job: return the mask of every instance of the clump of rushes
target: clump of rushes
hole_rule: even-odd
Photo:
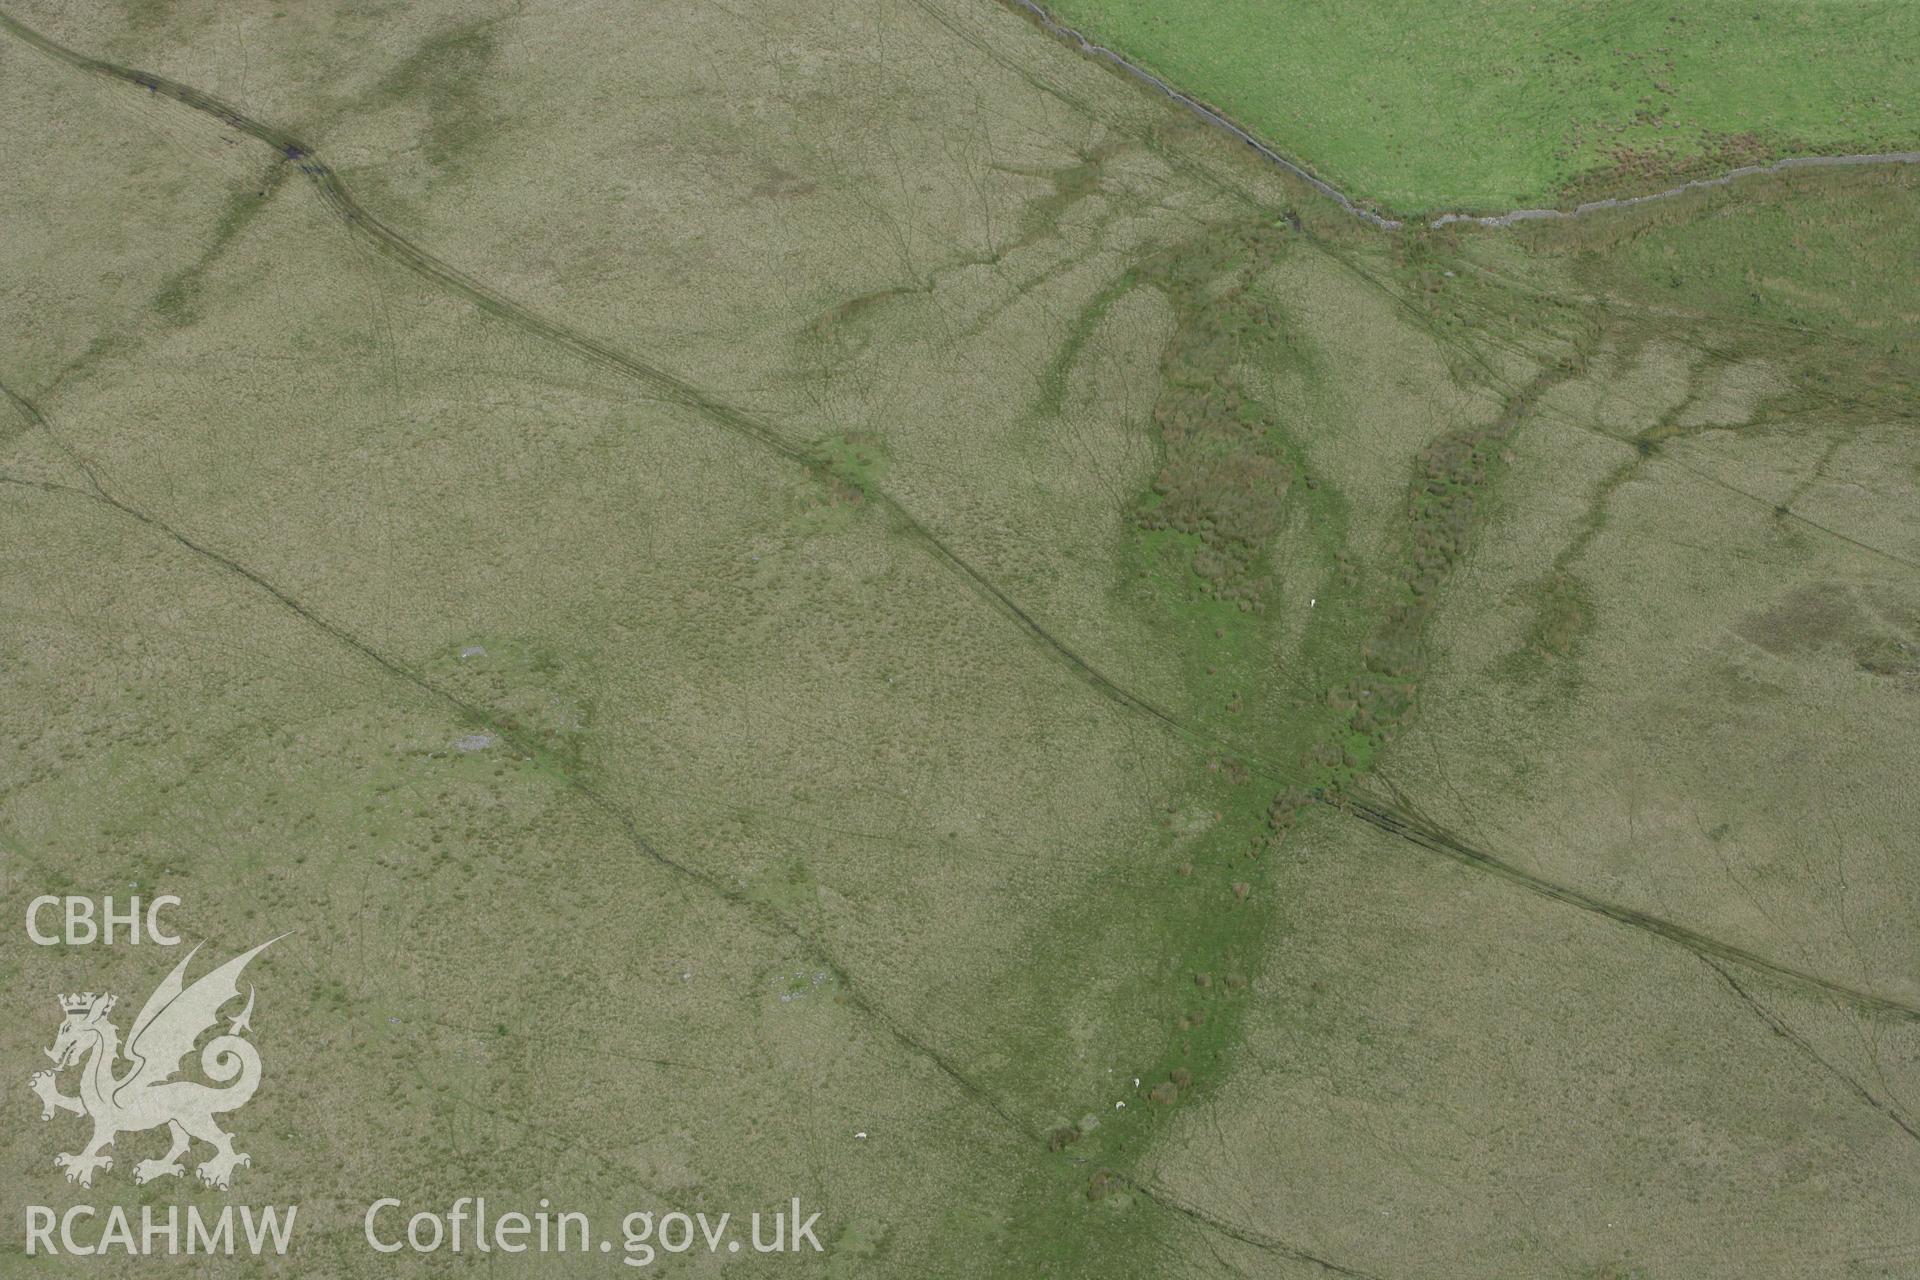
[[[1513,455],[1505,446],[1543,393],[1580,370],[1582,357],[1576,356],[1543,368],[1525,387],[1509,396],[1495,422],[1442,437],[1421,451],[1406,503],[1410,529],[1407,559],[1401,576],[1403,591],[1362,647],[1362,674],[1327,690],[1326,705],[1345,716],[1344,728],[1335,740],[1322,740],[1302,755],[1303,765],[1326,779],[1327,788],[1290,788],[1276,797],[1267,816],[1273,834],[1283,837],[1301,808],[1369,767],[1375,748],[1392,740],[1410,722],[1418,703],[1419,681],[1426,669],[1425,631],[1442,584],[1469,547],[1485,487]],[[1343,556],[1339,564],[1349,580],[1354,572]]]
[[[870,434],[856,432],[828,439],[817,446],[810,468],[815,478],[827,486],[834,502],[857,505],[864,501],[868,490],[878,479],[886,460],[881,441]]]
[[[1251,286],[1282,251],[1287,233],[1273,227],[1253,226],[1215,241],[1201,254],[1188,248],[1151,260],[1141,275],[1167,292],[1183,320],[1162,358],[1162,392],[1152,412],[1165,449],[1163,465],[1135,522],[1145,530],[1173,530],[1198,538],[1190,564],[1204,594],[1254,612],[1271,580],[1264,568],[1265,550],[1279,534],[1285,513],[1284,498],[1298,471],[1286,451],[1278,421],[1250,392],[1242,372],[1258,348],[1284,335],[1280,313],[1256,296]]]

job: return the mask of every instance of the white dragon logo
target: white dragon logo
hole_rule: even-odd
[[[258,1051],[240,1034],[249,1029],[254,1000],[251,986],[244,1009],[199,1052],[200,1069],[221,1088],[187,1080],[172,1080],[202,1034],[216,1025],[220,1008],[239,995],[238,980],[246,965],[277,938],[232,959],[187,986],[182,976],[198,947],[179,963],[148,999],[132,1025],[123,1054],[132,1066],[116,1077],[114,1069],[121,1052],[118,1030],[108,1018],[117,997],[91,992],[60,997],[64,1019],[53,1047],[46,1051],[55,1068],[34,1073],[29,1086],[43,1103],[43,1122],[60,1110],[93,1118],[94,1136],[80,1154],[61,1153],[53,1160],[69,1181],[90,1188],[95,1171],[111,1171],[114,1160],[101,1152],[121,1134],[168,1126],[172,1145],[164,1157],[139,1161],[133,1170],[136,1183],[185,1173],[180,1160],[195,1138],[214,1147],[214,1154],[195,1167],[201,1183],[228,1190],[237,1166],[250,1165],[250,1157],[233,1149],[233,1135],[222,1130],[212,1117],[237,1110],[253,1097],[262,1074]],[[83,1061],[77,1099],[59,1093],[56,1074]]]

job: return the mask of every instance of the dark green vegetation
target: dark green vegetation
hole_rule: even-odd
[[[1639,0],[1578,8],[1518,1],[1448,6],[1413,0],[1363,6],[1317,1],[1279,5],[1259,0],[1066,0],[1052,9],[1090,36],[1222,110],[1353,196],[1411,213],[1453,209],[1498,210],[1570,198],[1629,193],[1787,155],[1910,150],[1920,144],[1914,49],[1920,46],[1920,21],[1911,5],[1879,0],[1814,5],[1737,0],[1685,5]]]
[[[259,969],[265,1090],[234,1122],[254,1154],[247,1199],[303,1202],[303,1265],[373,1276],[357,1216],[370,1197],[550,1199],[610,1220],[631,1209],[821,1207],[829,1254],[788,1268],[817,1275],[1900,1275],[1920,1086],[1910,858],[1920,532],[1914,525],[1915,175],[1904,169],[1795,174],[1569,225],[1381,235],[994,7],[930,3],[889,10],[650,11],[633,26],[584,11],[242,15],[184,5],[128,27],[24,9],[0,46],[18,251],[0,259],[18,337],[0,371],[5,625],[0,825],[8,903],[42,892],[176,891],[187,931],[231,949],[295,928]],[[143,951],[32,950],[0,951],[10,991],[148,990],[161,966]],[[66,1130],[9,1126],[10,1202],[64,1204],[83,1194],[45,1177]],[[33,1062],[52,1034],[32,999],[4,1042],[7,1062]],[[107,1182],[94,1201],[198,1194]]]
[[[1297,469],[1276,416],[1258,401],[1242,374],[1243,362],[1271,359],[1274,345],[1284,340],[1278,311],[1254,298],[1250,287],[1284,247],[1282,230],[1254,223],[1239,233],[1221,232],[1150,265],[1143,278],[1168,293],[1182,321],[1161,361],[1162,392],[1153,414],[1165,460],[1138,521],[1143,530],[1171,530],[1196,540],[1191,566],[1205,594],[1252,610],[1271,581],[1264,562],[1289,513],[1285,500]]]

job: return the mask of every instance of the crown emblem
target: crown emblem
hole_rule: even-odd
[[[92,1119],[92,1138],[77,1152],[61,1152],[53,1162],[70,1183],[88,1189],[97,1174],[112,1171],[115,1157],[105,1154],[127,1135],[160,1128],[168,1129],[174,1142],[161,1158],[138,1161],[132,1171],[136,1185],[187,1172],[181,1160],[195,1139],[214,1150],[193,1172],[199,1183],[224,1191],[232,1187],[236,1169],[250,1165],[250,1156],[233,1148],[234,1137],[212,1119],[235,1111],[252,1100],[261,1079],[260,1053],[246,1037],[254,1005],[252,987],[240,980],[246,966],[275,940],[268,940],[187,982],[185,978],[194,953],[179,961],[145,1001],[121,1043],[121,1029],[108,1020],[117,998],[105,991],[54,992],[64,1016],[53,1045],[43,1052],[51,1066],[29,1076],[29,1087],[40,1101],[43,1122],[62,1112]],[[78,1097],[61,1093],[58,1077],[72,1070],[82,1075]],[[196,1049],[200,1080],[175,1079]],[[239,1001],[245,985],[246,1006],[235,1018],[222,1019],[221,1008]],[[133,1065],[123,1071],[116,1068],[122,1058]],[[30,1219],[30,1240],[39,1228]]]

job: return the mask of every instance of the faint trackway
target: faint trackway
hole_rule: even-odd
[[[1113,49],[1097,43],[1034,0],[1002,0],[1032,17],[1044,30],[1076,47],[1083,55],[1107,63],[1176,102],[1215,127],[1240,140],[1260,156],[1333,200],[1351,215],[1383,229],[1401,229],[1407,223],[1372,210],[1281,153],[1223,113],[1188,94]],[[1572,219],[1598,212],[1669,200],[1695,190],[1724,186],[1743,178],[1804,168],[1920,164],[1920,151],[1788,157],[1767,165],[1743,166],[1714,177],[1689,181],[1656,193],[1584,202],[1571,209],[1525,208],[1498,214],[1445,213],[1431,218],[1426,225],[1474,224],[1489,227],[1510,227],[1523,222]]]
[[[50,440],[84,476],[84,486],[1,475],[0,483],[93,502],[149,528],[205,562],[250,584],[294,617],[466,721],[478,724],[521,755],[545,763],[546,750],[535,737],[506,723],[485,706],[467,700],[376,649],[353,632],[323,616],[253,568],[179,530],[166,521],[116,496],[102,481],[93,467],[66,444],[35,404],[1,383],[0,395]],[[800,944],[814,961],[831,972],[854,1008],[872,1018],[901,1046],[939,1070],[962,1090],[1024,1136],[1037,1138],[1037,1134],[957,1069],[943,1054],[916,1038],[885,1011],[868,1000],[841,964],[817,939],[798,928],[775,909],[752,899],[721,877],[667,855],[648,839],[623,807],[579,776],[560,770],[561,782],[622,829],[632,846],[657,865],[700,886],[732,906],[742,910],[772,932]]]
[[[801,465],[813,464],[814,455],[768,426],[678,377],[605,343],[558,324],[493,291],[420,247],[361,208],[335,174],[298,139],[190,86],[74,53],[0,12],[0,26],[71,67],[125,81],[190,107],[273,147],[301,169],[343,221],[405,267],[510,323],[653,388],[665,398],[704,413],[726,428]],[[1670,921],[1561,886],[1468,845],[1387,805],[1353,797],[1339,807],[1385,832],[1541,895],[1685,946],[1701,956],[1733,962],[1832,994],[1856,1006],[1908,1018],[1920,1018],[1920,1008],[1780,964]],[[856,1005],[902,1046],[929,1063],[1016,1132],[1032,1137],[1032,1130],[945,1058],[859,994],[849,975],[818,941],[707,872],[665,856],[647,839],[624,809],[582,780],[568,777],[568,784],[621,827],[645,856],[759,917],[812,952],[838,979]],[[86,490],[44,482],[10,481],[50,491],[66,491],[102,503],[159,532],[201,557],[250,582],[290,611],[386,671],[488,728],[530,756],[539,752],[482,707],[460,699],[315,613],[253,570],[111,495],[76,457],[89,482]],[[1194,740],[1228,746],[1113,681],[1054,636],[989,579],[956,554],[889,494],[873,492],[917,540],[1105,696]],[[1342,1274],[1362,1274],[1206,1213],[1157,1188],[1134,1183],[1137,1189],[1164,1207],[1245,1241]],[[1249,137],[1248,142],[1357,214],[1383,225],[1396,225],[1354,205],[1346,197]],[[53,435],[36,408],[9,390],[5,394],[30,419]],[[1290,773],[1268,763],[1265,771],[1285,781]]]
[[[1465,843],[1433,825],[1413,820],[1393,807],[1359,793],[1350,793],[1335,802],[1366,823],[1418,846],[1514,884],[1530,892],[1603,917],[1685,947],[1708,961],[1729,961],[1838,998],[1860,1008],[1901,1018],[1920,1020],[1920,1007],[1899,999],[1858,989],[1778,962],[1652,914],[1607,901],[1540,876]]]
[[[66,444],[34,403],[0,383],[0,395],[55,445],[83,476],[84,486],[0,474],[0,483],[90,501],[147,527],[200,559],[258,589],[295,618],[464,719],[478,723],[520,754],[539,761],[544,751],[540,742],[498,719],[488,708],[464,699],[376,649],[349,630],[329,620],[250,567],[180,531],[166,521],[118,497],[104,485],[93,467]],[[850,973],[827,948],[772,907],[755,901],[720,877],[666,855],[646,837],[625,808],[581,778],[562,771],[561,781],[621,829],[633,847],[659,866],[698,885],[731,906],[749,914],[761,927],[802,947],[814,962],[831,973],[855,1010],[872,1019],[904,1051],[934,1068],[967,1098],[991,1112],[1014,1136],[1038,1144],[1042,1133],[1017,1116],[941,1052],[906,1029],[887,1011],[867,998]],[[1219,1216],[1163,1187],[1114,1170],[1127,1185],[1163,1209],[1246,1244],[1356,1280],[1382,1280],[1377,1275],[1317,1255],[1286,1240]]]
[[[337,177],[298,139],[190,86],[73,52],[0,12],[0,26],[67,66],[129,83],[192,108],[273,147],[301,169],[330,207],[381,251],[428,280],[528,332],[647,385],[671,401],[704,413],[726,428],[804,466],[816,462],[812,454],[774,430],[666,371],[543,317],[500,295],[419,247],[360,207]],[[543,746],[482,707],[445,689],[313,610],[260,573],[111,493],[88,463],[66,445],[34,403],[1,385],[0,394],[59,447],[85,478],[85,487],[0,475],[1,483],[92,501],[152,529],[201,559],[249,583],[287,611],[388,674],[488,730],[520,753],[540,760]],[[770,906],[755,901],[717,875],[670,857],[648,839],[624,807],[577,775],[561,772],[562,782],[623,830],[632,846],[651,861],[706,890],[802,948],[833,975],[855,1010],[872,1019],[908,1055],[934,1068],[967,1098],[992,1113],[1008,1131],[1027,1141],[1038,1142],[1042,1134],[869,997],[825,945]],[[1172,715],[1111,680],[1057,639],[992,582],[955,553],[888,494],[873,493],[937,559],[959,574],[1104,696],[1190,737],[1192,732]],[[1357,1280],[1379,1280],[1370,1274],[1316,1255],[1281,1239],[1217,1216],[1158,1187],[1127,1177],[1128,1184],[1159,1207],[1250,1245]]]
[[[721,426],[800,465],[813,465],[815,455],[768,425],[673,374],[591,336],[575,331],[499,294],[425,250],[360,207],[334,172],[294,135],[250,117],[232,105],[179,82],[75,53],[0,11],[0,25],[44,53],[74,68],[134,85],[194,109],[271,146],[299,167],[342,221],[400,264],[512,325],[650,387],[670,401],[703,413]],[[1698,953],[1738,963],[1829,993],[1864,1009],[1920,1020],[1920,1005],[1848,986],[1778,963],[1657,916],[1581,893],[1464,844],[1437,827],[1386,803],[1351,799],[1340,808],[1392,835],[1553,899],[1674,942]],[[918,542],[1102,696],[1151,719],[1190,741],[1249,754],[1215,734],[1191,724],[1107,676],[1042,625],[991,580],[956,553],[890,495],[874,487],[869,497],[890,512]],[[365,645],[350,633],[309,613],[283,592],[238,563],[190,541],[148,515],[108,497],[97,486],[92,496],[168,533],[185,546],[245,576],[286,605],[386,669],[500,731],[485,709],[465,703]],[[574,784],[600,807],[618,818],[649,857],[694,878],[733,900],[739,896],[711,875],[665,857],[647,842],[620,808],[582,783]],[[1282,765],[1250,757],[1273,780],[1298,784],[1303,779]],[[923,1045],[922,1050],[977,1096],[979,1091]],[[8,393],[23,410],[39,421],[37,410]],[[785,932],[806,938],[782,921]],[[1006,1120],[1013,1118],[988,1099]]]
[[[0,26],[65,65],[134,85],[187,106],[273,147],[297,166],[346,225],[408,269],[511,324],[650,387],[670,401],[701,412],[725,428],[798,464],[812,466],[816,456],[778,431],[669,372],[545,317],[497,293],[428,252],[363,209],[329,167],[295,136],[250,117],[231,104],[176,81],[75,53],[0,11]],[[1568,889],[1459,842],[1448,834],[1382,803],[1346,798],[1337,807],[1395,836],[1553,899],[1685,946],[1701,956],[1731,961],[1826,992],[1863,1008],[1920,1020],[1920,1007],[1843,985],[1778,963],[1674,923]],[[307,607],[256,571],[111,494],[84,460],[71,451],[30,401],[1,386],[5,398],[60,446],[86,478],[86,487],[0,476],[1,482],[95,501],[157,531],[186,550],[253,585],[290,612],[391,675],[493,732],[518,751],[538,760],[542,748],[483,708],[444,689]],[[933,1067],[1015,1133],[1032,1140],[1038,1134],[945,1057],[865,997],[825,946],[767,905],[755,902],[714,874],[669,857],[648,840],[625,809],[583,779],[563,773],[565,784],[620,826],[645,857],[708,890],[806,949],[839,980],[854,1008],[873,1019],[897,1044]],[[1101,694],[1131,711],[1149,716],[1191,741],[1233,747],[1111,680],[1047,630],[993,582],[950,549],[893,497],[875,489],[870,494],[941,562],[957,573]],[[1367,1275],[1183,1202],[1165,1189],[1128,1179],[1131,1186],[1160,1206],[1242,1241],[1342,1275]],[[1354,212],[1384,226],[1398,225],[1372,214],[1218,117],[1170,90]],[[1298,781],[1289,770],[1264,762],[1263,771],[1281,781]]]
[[[74,68],[129,83],[210,116],[233,129],[273,147],[308,178],[326,204],[349,226],[385,255],[434,284],[521,329],[651,388],[666,400],[705,414],[724,428],[802,466],[811,467],[821,461],[812,450],[690,382],[596,338],[556,322],[495,291],[420,246],[361,206],[333,171],[293,134],[249,116],[233,105],[180,82],[83,55],[62,46],[1,12],[0,25],[46,54]],[[874,486],[864,493],[893,516],[911,536],[1088,683],[1115,700],[1177,729],[1182,727],[1169,712],[1118,684],[1044,627],[989,578],[951,548],[898,500]]]
[[[1877,1097],[1856,1079],[1831,1062],[1781,1017],[1767,1008],[1735,978],[1725,965],[1703,955],[1702,959],[1731,991],[1775,1034],[1785,1040],[1858,1099],[1887,1118],[1910,1138],[1920,1142],[1920,1131],[1893,1102]]]

